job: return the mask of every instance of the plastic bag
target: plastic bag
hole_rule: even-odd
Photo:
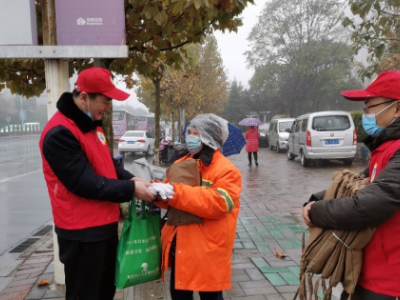
[[[161,251],[160,228],[159,214],[147,214],[145,206],[145,202],[142,201],[141,210],[142,210],[140,218],[137,217],[136,210],[135,201],[133,200],[131,205],[128,219],[125,221],[122,232],[117,251],[117,255],[115,279],[115,284],[119,289],[123,289],[135,285],[151,281],[157,280],[161,278]]]

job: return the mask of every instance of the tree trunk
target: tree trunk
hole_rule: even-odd
[[[103,128],[109,149],[110,152],[112,157],[114,156],[114,141],[113,137],[112,118],[112,112],[113,110],[111,105],[110,111],[102,115]],[[104,68],[110,70],[110,66],[112,61],[111,59],[94,59],[94,66]]]
[[[182,135],[182,128],[181,124],[182,116],[182,107],[180,104],[179,108],[178,121],[178,132],[179,140],[180,142],[180,138]]]
[[[43,35],[43,44],[46,45],[57,45],[57,41],[55,13],[55,1],[53,0],[42,0],[41,7],[42,5],[42,13]]]
[[[159,166],[159,152],[160,138],[159,140],[160,134],[160,86],[161,78],[153,78],[153,83],[155,87],[155,121],[154,119],[155,125],[155,135],[154,156],[154,165]]]
[[[173,141],[175,137],[174,119],[173,116],[172,112],[170,115],[171,129],[171,137]]]
[[[171,112],[170,115],[171,128],[170,133],[171,138],[174,142],[175,134],[174,121],[173,112]],[[170,106],[172,109],[173,98],[171,94],[170,97]]]

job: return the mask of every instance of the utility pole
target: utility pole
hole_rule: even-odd
[[[62,93],[70,90],[69,85],[68,61],[59,59],[45,59],[45,66],[46,87],[47,103],[47,112],[48,120],[57,112],[56,103]],[[43,34],[43,45],[57,45],[56,17],[55,10],[55,0],[42,0],[42,12]],[[57,236],[53,230],[54,259],[55,269],[55,275],[54,280],[56,284],[65,284],[64,266],[59,259],[59,250]]]
[[[52,117],[57,110],[56,107],[56,102],[62,93],[70,90],[69,86],[69,82],[68,61],[59,59],[46,59],[45,62],[46,89],[47,101],[47,110],[48,120]],[[55,14],[55,0],[42,0],[42,6],[43,40],[43,44],[47,46],[53,45],[57,45],[56,15]]]

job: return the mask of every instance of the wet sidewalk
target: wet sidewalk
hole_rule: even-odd
[[[306,227],[302,222],[300,214],[302,205],[306,202],[311,193],[325,189],[330,183],[332,172],[344,168],[340,165],[330,165],[325,168],[304,168],[296,161],[287,161],[284,155],[271,152],[266,149],[259,149],[259,167],[247,167],[247,153],[229,157],[241,171],[243,178],[243,189],[241,197],[241,204],[232,259],[232,289],[224,292],[224,299],[241,300],[266,300],[293,299],[299,283],[299,266],[301,254],[301,238]],[[0,270],[0,287],[5,286],[0,293],[0,300],[26,300],[42,299],[65,300],[65,287],[53,285],[54,272],[52,232],[43,238],[21,254],[18,259],[7,267]],[[171,299],[169,293],[169,279],[165,282],[153,282],[118,291],[114,299],[119,300],[125,299],[164,300]],[[47,277],[52,284],[38,288],[38,282]],[[274,255],[274,251],[286,254],[285,258],[281,259]],[[340,287],[332,293],[337,297],[340,293]],[[364,168],[360,165],[355,170]],[[197,292],[194,299],[198,299]]]

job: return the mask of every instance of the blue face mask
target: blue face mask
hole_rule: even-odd
[[[202,143],[200,138],[196,136],[190,135],[188,135],[186,139],[186,143],[188,151],[192,154],[196,154],[200,152],[202,148]]]
[[[376,116],[378,115],[389,108],[396,103],[398,101],[394,102],[377,113],[375,114],[363,114],[362,119],[362,125],[364,129],[368,135],[377,135],[382,132],[385,128],[378,125],[377,126],[376,120]]]
[[[376,114],[363,114],[362,119],[362,125],[364,129],[368,135],[376,135],[380,133],[385,128],[376,124]]]

